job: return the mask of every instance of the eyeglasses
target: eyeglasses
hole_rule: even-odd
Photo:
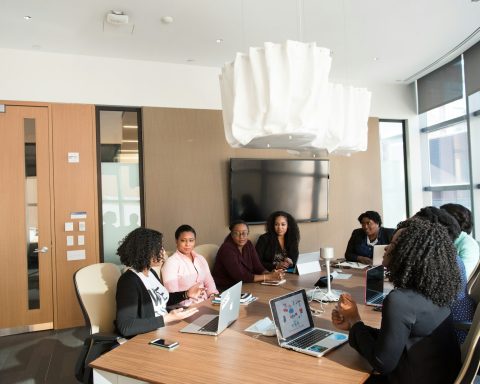
[[[249,233],[248,231],[240,231],[242,232],[236,231],[232,231],[231,234],[234,237],[247,237]]]

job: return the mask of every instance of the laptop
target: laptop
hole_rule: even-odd
[[[315,252],[305,253],[299,254],[295,267],[294,272],[298,274],[298,275],[302,275],[315,272],[321,272],[320,257],[320,251]]]
[[[223,292],[221,296],[219,315],[202,315],[180,331],[186,333],[192,333],[217,336],[238,318],[239,313],[242,282],[240,282]]]
[[[375,267],[371,268],[366,271],[365,294],[365,301],[366,305],[375,306],[383,306],[383,301],[386,295],[384,292],[384,269],[383,264]]]
[[[303,289],[270,300],[270,306],[275,325],[278,342],[281,347],[317,357],[321,356],[344,343],[348,340],[348,336],[345,334],[315,327],[306,294],[305,290]]]
[[[373,248],[373,263],[372,261],[373,266],[375,266],[382,265],[384,253],[385,253],[385,247],[386,249],[387,245],[375,245]]]

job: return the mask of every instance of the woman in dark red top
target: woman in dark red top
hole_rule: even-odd
[[[268,272],[261,263],[257,254],[255,248],[248,238],[249,230],[248,224],[242,220],[236,220],[230,226],[230,234],[226,237],[217,254],[212,274],[217,288],[223,290],[228,288],[240,281],[245,283],[269,281],[274,280],[281,280],[284,276],[284,272],[279,270],[278,271]]]

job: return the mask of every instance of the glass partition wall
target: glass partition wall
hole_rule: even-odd
[[[132,230],[142,225],[143,221],[142,153],[141,138],[141,110],[137,108],[105,107],[97,107],[97,151],[99,182],[99,206],[101,214],[100,237],[100,252],[102,261],[121,264],[116,252],[119,242]]]

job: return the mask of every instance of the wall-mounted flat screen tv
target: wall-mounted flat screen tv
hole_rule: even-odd
[[[269,214],[277,210],[282,210],[292,214],[297,221],[302,222],[328,220],[328,194],[329,172],[329,160],[310,159],[306,160],[286,159],[253,159],[231,158],[230,163],[230,220],[242,219],[250,223],[261,223],[265,222]]]

